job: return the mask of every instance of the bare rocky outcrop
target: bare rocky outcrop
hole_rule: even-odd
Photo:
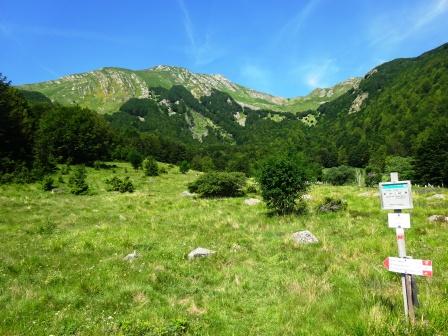
[[[363,92],[357,95],[357,96],[352,103],[352,104],[349,110],[349,114],[355,113],[360,111],[363,103],[367,99],[369,95],[368,92]]]

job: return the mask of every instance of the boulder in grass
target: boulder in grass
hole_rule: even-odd
[[[446,198],[444,194],[435,194],[427,198],[430,199],[437,199],[444,200]]]
[[[294,241],[295,242],[299,244],[314,244],[319,242],[317,238],[309,231],[307,230],[303,230],[305,231],[300,231],[293,233],[292,238]]]
[[[197,195],[188,191],[183,191],[181,194],[181,196],[186,197],[193,197]]]
[[[437,222],[439,223],[448,222],[448,217],[443,215],[430,215],[432,216],[428,217],[428,221],[433,223]]]
[[[131,262],[135,259],[139,257],[139,254],[134,250],[133,252],[127,255],[123,258],[123,260]]]
[[[256,205],[262,202],[261,201],[261,200],[254,198],[247,198],[249,199],[245,199],[244,203],[247,205],[252,206]]]
[[[198,247],[190,252],[188,255],[188,259],[191,260],[198,258],[201,258],[208,257],[216,253],[217,252],[202,247]]]

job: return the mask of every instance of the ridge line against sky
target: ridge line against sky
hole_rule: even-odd
[[[38,2],[19,0],[0,0],[0,39],[3,51],[0,55],[0,71],[16,84],[20,84],[50,80],[67,74],[84,72],[108,66],[114,66],[133,69],[143,69],[162,64],[184,67],[194,72],[211,74],[220,73],[234,82],[257,90],[279,96],[291,97],[304,95],[317,87],[327,87],[354,76],[361,76],[374,67],[386,61],[401,57],[414,57],[448,41],[448,0],[431,0],[363,1],[347,0],[335,2],[331,0],[280,1],[229,0],[225,2],[213,0],[207,2],[190,0],[132,1],[125,3],[115,0],[60,2],[45,0]]]

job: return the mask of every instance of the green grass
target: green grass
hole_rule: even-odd
[[[398,275],[386,271],[381,264],[384,258],[397,255],[394,230],[387,228],[387,213],[381,210],[373,188],[313,186],[311,190],[310,213],[302,217],[269,217],[264,205],[244,206],[244,198],[206,200],[180,196],[187,184],[197,177],[196,171],[180,174],[177,167],[168,168],[168,173],[157,177],[146,177],[126,164],[119,163],[115,171],[120,176],[129,175],[137,190],[131,194],[107,192],[104,180],[114,175],[113,170],[87,170],[92,195],[84,196],[43,192],[38,184],[0,186],[0,335],[123,335],[143,335],[146,325],[169,329],[179,321],[186,321],[190,335],[446,335],[448,331],[448,249],[448,224],[429,224],[427,217],[433,214],[448,214],[447,200],[428,200],[430,194],[416,188],[411,227],[406,234],[408,254],[416,258],[432,259],[434,263],[434,278],[418,278],[421,306],[417,312],[418,322],[413,328],[403,324],[400,280]],[[348,201],[348,210],[340,213],[316,215],[313,209],[326,196],[340,197]],[[319,245],[295,246],[290,239],[292,232],[308,229],[320,239]],[[198,245],[218,252],[210,258],[189,262],[185,255]],[[141,256],[132,262],[124,261],[123,257],[135,249]],[[372,191],[370,196],[360,195]]]

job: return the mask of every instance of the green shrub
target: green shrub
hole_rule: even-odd
[[[185,160],[180,163],[179,168],[180,173],[185,174],[189,171],[190,167],[189,163]]]
[[[245,186],[244,191],[246,193],[259,193],[259,185],[252,179],[248,179]]]
[[[45,191],[50,191],[54,189],[55,188],[54,183],[54,179],[50,176],[48,175],[44,177],[42,181],[42,190]]]
[[[306,179],[306,173],[300,163],[287,157],[283,158],[275,158],[268,161],[262,166],[259,177],[259,181],[263,198],[270,209],[279,214],[284,214],[294,212],[296,205],[296,199],[307,190]]]
[[[382,179],[382,175],[380,169],[376,167],[372,166],[367,166],[365,170],[366,173],[365,178],[365,183],[367,187],[372,187],[376,186],[380,183]]]
[[[411,180],[415,177],[414,163],[414,159],[411,157],[388,156],[385,161],[385,169],[386,179],[389,180],[389,174],[392,172],[398,172],[400,180]]]
[[[86,182],[86,170],[84,166],[80,166],[73,170],[73,171],[69,178],[69,182],[68,183],[70,190],[71,193],[76,195],[80,195],[87,194],[89,187]]]
[[[344,210],[347,208],[347,204],[344,200],[335,198],[327,197],[326,197],[323,202],[318,205],[317,208],[317,212],[321,213],[330,212],[334,212]]]
[[[62,166],[61,170],[61,174],[64,175],[68,175],[70,173],[71,169],[70,165],[66,164]]]
[[[143,158],[141,154],[137,151],[135,150],[131,150],[128,155],[127,158],[129,162],[130,162],[134,169],[138,169],[142,163]]]
[[[167,168],[163,166],[161,167],[159,167],[158,170],[159,174],[167,174],[168,172]]]
[[[105,182],[107,185],[107,190],[110,191],[117,191],[121,193],[123,193],[127,192],[131,193],[134,191],[134,187],[128,176],[124,177],[124,179],[123,180],[115,176],[110,179],[106,179]]]
[[[231,172],[210,172],[201,176],[195,181],[189,184],[188,188],[190,192],[198,193],[202,197],[234,197],[243,195],[243,188],[245,184],[246,178],[243,173]]]
[[[152,157],[147,157],[142,163],[142,167],[145,175],[148,176],[158,176],[159,174],[159,170],[158,165],[154,158]]]
[[[347,184],[354,183],[356,179],[356,172],[354,168],[348,166],[342,165],[342,166],[323,169],[322,173],[322,177],[323,181],[329,183],[333,185],[343,185]]]

